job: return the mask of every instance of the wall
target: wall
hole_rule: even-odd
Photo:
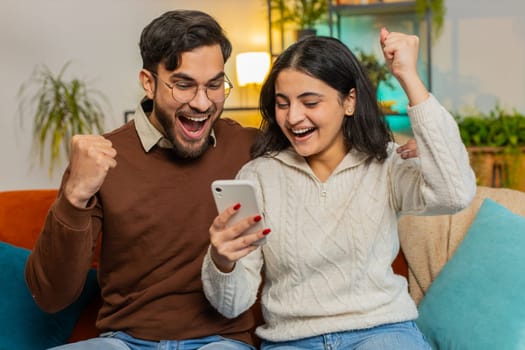
[[[475,108],[485,112],[491,109],[498,102],[507,109],[515,108],[523,114],[525,113],[525,2],[516,0],[481,1],[477,0],[447,0],[446,4],[448,11],[443,35],[436,44],[433,51],[433,66],[434,92],[446,107],[454,111],[465,111]]]
[[[111,100],[110,116],[106,124],[107,131],[121,124],[124,110],[133,109],[142,94],[138,82],[138,72],[141,67],[137,44],[141,30],[150,20],[166,10],[183,7],[201,9],[213,14],[225,28],[237,52],[265,49],[267,28],[265,0],[201,0],[197,1],[137,0],[23,0],[2,0],[0,4],[0,76],[1,80],[0,91],[0,190],[27,188],[46,188],[58,186],[63,168],[57,169],[55,177],[49,178],[46,169],[36,166],[30,167],[31,124],[28,119],[21,124],[17,114],[17,92],[22,82],[28,78],[36,64],[46,64],[55,72],[68,60],[72,60],[71,69],[77,76],[88,79]],[[471,0],[447,0],[448,13],[443,35],[433,49],[433,69],[434,93],[452,111],[474,106],[486,112],[497,102],[525,113],[525,2],[514,0],[485,1]],[[240,89],[234,89],[228,104],[235,106],[242,100]],[[226,72],[235,81],[233,59],[227,63]]]
[[[111,103],[105,129],[110,130],[122,124],[124,111],[135,108],[142,94],[138,81],[138,73],[141,67],[138,43],[141,29],[155,17],[168,10],[179,8],[189,8],[205,10],[217,18],[228,34],[234,46],[234,52],[225,69],[235,85],[234,57],[237,52],[267,49],[266,3],[262,0],[241,1],[233,0],[201,0],[197,1],[137,0],[1,0],[0,5],[0,98],[0,162],[2,169],[0,173],[0,190],[27,188],[43,188],[58,187],[64,166],[56,170],[54,177],[50,178],[46,169],[33,164],[30,154],[32,140],[31,121],[27,118],[22,121],[17,114],[18,104],[17,94],[20,86],[30,75],[36,64],[45,64],[56,73],[67,60],[72,61],[68,71],[74,72],[76,76],[88,79],[94,87],[109,97]],[[235,106],[239,104],[239,88],[233,90],[228,102]]]

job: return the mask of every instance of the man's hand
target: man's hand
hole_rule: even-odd
[[[418,149],[417,144],[415,139],[409,139],[405,144],[398,147],[397,149],[397,153],[399,153],[402,159],[406,159],[418,157]]]
[[[109,170],[117,165],[115,158],[117,153],[110,141],[103,137],[98,135],[74,135],[71,140],[71,152],[69,168],[70,170],[70,175],[64,187],[64,194],[69,201],[78,208],[85,208],[90,199],[100,188]]]

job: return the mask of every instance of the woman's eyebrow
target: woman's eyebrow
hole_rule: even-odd
[[[323,94],[315,92],[311,92],[307,91],[308,92],[304,92],[297,96],[297,98],[315,97],[323,97]]]
[[[304,92],[297,96],[297,98],[314,97],[321,97],[324,95],[319,93],[313,92]],[[288,99],[290,98],[286,95],[282,93],[278,92],[276,92],[275,96],[278,97],[285,98],[283,99]]]

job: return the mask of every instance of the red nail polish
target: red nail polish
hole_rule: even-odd
[[[263,218],[259,215],[255,216],[253,220],[255,221],[253,222],[258,222]]]
[[[237,211],[239,208],[240,210],[241,205],[242,204],[238,203],[232,208]]]
[[[268,235],[271,231],[271,229],[267,228],[265,229],[264,229],[262,233],[264,234],[262,235]]]

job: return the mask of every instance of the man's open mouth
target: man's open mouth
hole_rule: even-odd
[[[186,116],[181,115],[177,117],[183,128],[190,137],[199,136],[200,132],[205,128],[206,123],[210,116],[209,115],[196,117]]]

